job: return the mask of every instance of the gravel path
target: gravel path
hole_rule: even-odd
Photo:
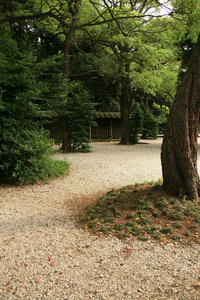
[[[25,187],[12,187],[0,188],[0,299],[47,299],[51,300],[64,299],[84,300],[89,299],[160,299],[200,299],[200,245],[182,246],[175,243],[166,244],[149,241],[143,242],[132,239],[124,241],[109,237],[97,237],[75,228],[75,220],[76,214],[80,208],[111,189],[146,180],[156,180],[162,177],[161,170],[160,155],[161,139],[132,146],[124,146],[113,143],[93,143],[93,152],[86,154],[56,154],[54,159],[62,159],[66,157],[71,164],[70,175],[62,179],[55,180],[45,185],[37,185]]]

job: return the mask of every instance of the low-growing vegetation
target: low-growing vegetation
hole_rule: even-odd
[[[150,184],[136,184],[132,186],[127,186],[117,190],[112,190],[90,205],[86,207],[79,214],[77,226],[83,228],[91,233],[99,235],[103,234],[111,236],[116,236],[122,239],[127,238],[134,237],[140,240],[145,241],[151,239],[162,241],[174,241],[184,243],[200,243],[200,238],[199,234],[200,226],[200,202],[188,200],[183,194],[178,197],[174,197],[166,193],[162,188],[161,183],[155,184]]]
[[[18,133],[13,127],[12,132],[9,127],[9,130],[1,131],[0,136],[2,142],[0,146],[0,184],[11,184],[24,185],[37,183],[41,181],[46,182],[54,178],[65,175],[69,167],[69,163],[66,161],[59,161],[52,159],[51,154],[53,154],[53,149],[52,151],[53,140],[49,139],[48,135],[44,132],[35,127],[34,130],[27,130],[21,129]]]

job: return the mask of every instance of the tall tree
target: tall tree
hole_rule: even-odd
[[[130,144],[129,119],[133,104],[137,96],[142,92],[145,97],[145,101],[148,102],[149,96],[155,96],[157,93],[169,98],[174,96],[175,87],[177,79],[177,75],[178,67],[176,59],[176,47],[174,47],[172,41],[169,37],[175,33],[168,27],[169,20],[152,20],[145,24],[141,25],[137,20],[130,19],[123,22],[124,27],[126,27],[126,35],[121,33],[118,28],[113,25],[111,30],[112,34],[107,35],[105,34],[100,37],[98,42],[104,46],[104,55],[109,56],[109,61],[107,65],[110,69],[104,72],[110,72],[110,76],[113,76],[118,83],[119,87],[121,119],[122,125],[122,135],[121,144]],[[128,31],[132,28],[137,26],[141,29],[138,31],[134,31],[129,34]],[[104,32],[110,32],[105,30],[106,24],[104,27]],[[145,102],[145,108],[147,106]]]
[[[200,4],[199,0],[185,0],[181,2],[174,2],[175,11],[178,18],[186,25],[188,37],[192,41],[197,41],[196,45],[188,63],[185,74],[175,96],[174,102],[169,115],[167,126],[162,145],[161,156],[163,176],[163,187],[169,192],[173,194],[179,193],[188,195],[189,199],[197,199],[200,192],[200,185],[197,167],[197,145],[198,127],[200,108],[200,70],[200,35],[199,31],[200,17]]]
[[[20,27],[14,27],[6,25],[0,25],[0,42],[1,46],[0,53],[0,139],[0,183],[18,183],[23,184],[34,183],[42,179],[46,179],[55,175],[63,174],[66,169],[66,165],[61,165],[48,158],[48,152],[51,146],[52,142],[41,127],[38,121],[38,106],[35,101],[40,97],[41,89],[41,84],[37,79],[38,75],[38,71],[37,67],[38,63],[35,55],[35,51],[31,48],[28,40],[27,31]]]
[[[130,88],[130,83],[132,80],[130,75],[132,58],[129,55],[135,51],[134,56],[137,51],[131,40],[132,35],[137,39],[141,32],[148,35],[145,25],[155,18],[157,9],[162,5],[157,1],[147,0],[149,1],[121,1],[117,0],[103,1],[96,1],[90,0],[82,2],[81,0],[59,1],[34,1],[24,0],[23,5],[20,5],[20,2],[16,0],[15,4],[12,8],[8,5],[8,1],[4,0],[4,6],[0,7],[4,12],[0,17],[0,22],[25,22],[31,19],[33,23],[37,20],[43,20],[45,26],[49,26],[53,30],[55,34],[63,36],[65,40],[64,55],[64,64],[63,68],[64,76],[64,95],[60,111],[63,125],[62,144],[62,151],[68,151],[70,146],[69,129],[66,124],[65,119],[66,106],[68,95],[68,88],[70,69],[70,53],[72,45],[76,41],[75,36],[76,32],[84,31],[89,36],[91,36],[91,32],[98,33],[98,39],[103,34],[105,39],[105,31],[110,35],[115,36],[115,40],[112,41],[112,48],[117,57],[119,68],[119,75],[121,86],[121,95],[122,133],[123,131],[122,143],[129,143],[129,117],[132,106],[132,94]],[[152,34],[153,28],[152,26],[149,33]],[[102,32],[98,29],[102,26]]]
[[[163,187],[172,194],[187,194],[190,199],[197,199],[200,193],[200,182],[197,167],[197,143],[198,129],[200,110],[200,33],[197,42],[197,43],[188,65],[187,70],[175,97],[173,105],[170,112],[164,136],[161,155],[163,176]]]
[[[64,28],[65,41],[64,54],[64,96],[63,100],[61,117],[62,127],[62,145],[61,149],[63,152],[67,152],[71,149],[70,129],[66,121],[66,104],[68,100],[68,86],[69,82],[70,64],[70,51],[74,36],[76,32],[78,23],[80,6],[82,1],[80,0],[72,0],[68,1],[68,7],[66,7],[65,15],[67,12],[67,18],[63,19],[61,20],[68,23],[70,18],[70,26],[68,29],[63,22]]]

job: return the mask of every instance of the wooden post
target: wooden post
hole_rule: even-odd
[[[89,141],[91,142],[92,141],[91,132],[91,125],[89,125]]]
[[[109,140],[111,143],[112,139],[112,117],[109,121]]]

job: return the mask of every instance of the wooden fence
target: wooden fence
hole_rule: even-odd
[[[91,140],[94,140],[99,139],[97,140],[107,139],[111,141],[114,139],[120,139],[121,137],[121,119],[108,119],[104,118],[106,119],[96,119],[97,126],[91,128]]]
[[[99,113],[94,116],[94,121],[96,122],[97,126],[89,128],[88,129],[88,137],[91,141],[94,140],[107,140],[111,141],[114,139],[120,139],[121,137],[121,117],[120,113],[115,113],[101,112],[103,113]],[[50,132],[50,137],[54,139],[56,143],[59,143],[62,139],[62,131],[60,123],[58,118],[52,118],[53,122],[45,125],[44,127]]]

